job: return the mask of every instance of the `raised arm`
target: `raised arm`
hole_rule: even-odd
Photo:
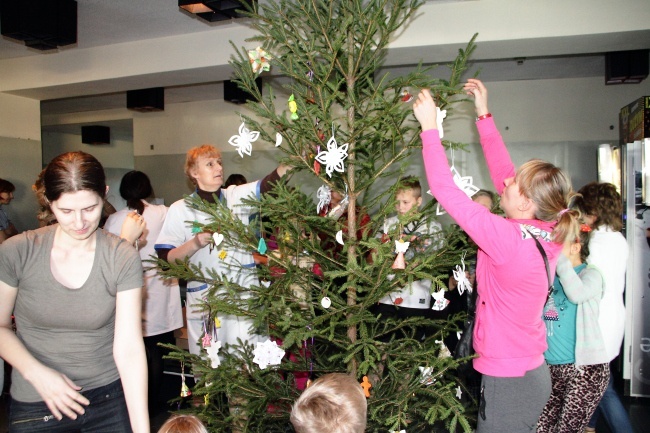
[[[142,297],[140,288],[130,290],[119,291],[116,296],[116,309],[113,354],[120,375],[130,419],[131,426],[134,433],[150,433],[147,397],[147,365],[141,329],[141,301]]]
[[[34,387],[56,419],[61,420],[64,415],[75,420],[78,414],[85,413],[84,406],[90,404],[88,400],[78,392],[81,388],[73,383],[68,377],[46,366],[37,360],[25,347],[15,334],[12,328],[11,317],[15,303],[18,289],[0,281],[0,356],[11,365]]]

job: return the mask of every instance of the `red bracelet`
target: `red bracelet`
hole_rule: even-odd
[[[476,120],[477,122],[484,119],[492,117],[492,114],[490,113],[486,113],[486,114],[476,117]]]

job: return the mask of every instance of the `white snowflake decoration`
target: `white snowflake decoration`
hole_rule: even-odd
[[[221,342],[212,340],[210,346],[205,347],[208,357],[211,361],[212,368],[216,368],[220,366],[220,359],[218,353],[221,347]]]
[[[439,107],[436,107],[437,115],[437,128],[439,132],[439,137],[442,139],[444,137],[444,133],[442,123],[443,125],[443,119],[445,119],[446,118],[447,110],[442,110],[441,111]]]
[[[456,397],[460,400],[462,395],[462,391],[460,385],[456,388]]]
[[[332,136],[327,143],[327,150],[319,152],[315,159],[326,166],[326,174],[331,178],[334,171],[342,173],[344,172],[344,164],[343,162],[348,156],[347,152],[349,144],[345,143],[339,147],[334,136]]]
[[[229,139],[228,143],[233,146],[237,148],[239,155],[243,158],[244,154],[251,156],[252,149],[252,143],[258,139],[260,135],[259,131],[250,131],[246,126],[243,121],[239,128],[239,135],[234,135]]]
[[[320,214],[321,210],[325,208],[331,201],[331,188],[327,185],[322,185],[317,191],[317,197],[319,201],[317,207],[317,214]]]
[[[281,361],[285,354],[285,351],[279,347],[275,341],[269,340],[262,342],[258,342],[253,352],[254,356],[253,362],[259,365],[260,369],[265,369],[270,365],[280,365]]]
[[[450,168],[453,175],[453,179],[455,183],[468,197],[472,197],[479,189],[477,186],[473,185],[473,176],[461,176],[453,164]],[[446,213],[441,207],[439,203],[437,204],[436,213],[438,215],[442,215]],[[431,195],[430,191],[427,192]]]
[[[466,253],[463,253],[461,260],[461,265],[456,265],[456,269],[453,272],[453,277],[457,282],[457,286],[459,294],[461,295],[467,290],[470,294],[472,291],[472,286],[470,282],[467,277],[465,269],[465,263],[464,261]]]

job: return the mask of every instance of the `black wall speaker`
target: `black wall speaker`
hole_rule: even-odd
[[[250,100],[251,101],[256,101],[255,97],[249,93],[239,88],[235,81],[227,80],[224,83],[224,100],[230,102],[237,104],[243,104]],[[255,81],[260,93],[262,93],[262,78],[258,77]]]
[[[650,51],[649,49],[640,50],[613,52],[606,53],[606,84],[640,83],[649,75],[650,57],[649,55]]]
[[[97,145],[106,144],[110,144],[110,128],[106,126],[96,125],[89,126],[82,126],[81,131],[82,139],[82,143],[86,144]]]
[[[77,43],[77,2],[73,0],[23,0],[19,1],[5,0],[0,0],[0,33],[4,36],[22,41],[29,47],[41,50],[54,49],[58,47]]]
[[[164,111],[164,87],[157,87],[153,88],[127,91],[127,108],[134,111],[145,112]]]

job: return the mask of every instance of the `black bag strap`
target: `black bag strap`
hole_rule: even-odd
[[[525,229],[534,240],[539,251],[544,261],[545,266],[547,274],[548,284],[549,288],[547,298],[548,299],[553,291],[554,287],[553,286],[553,281],[551,280],[551,276],[550,269],[548,261],[547,256],[542,246],[537,237],[532,234],[526,227]]]

